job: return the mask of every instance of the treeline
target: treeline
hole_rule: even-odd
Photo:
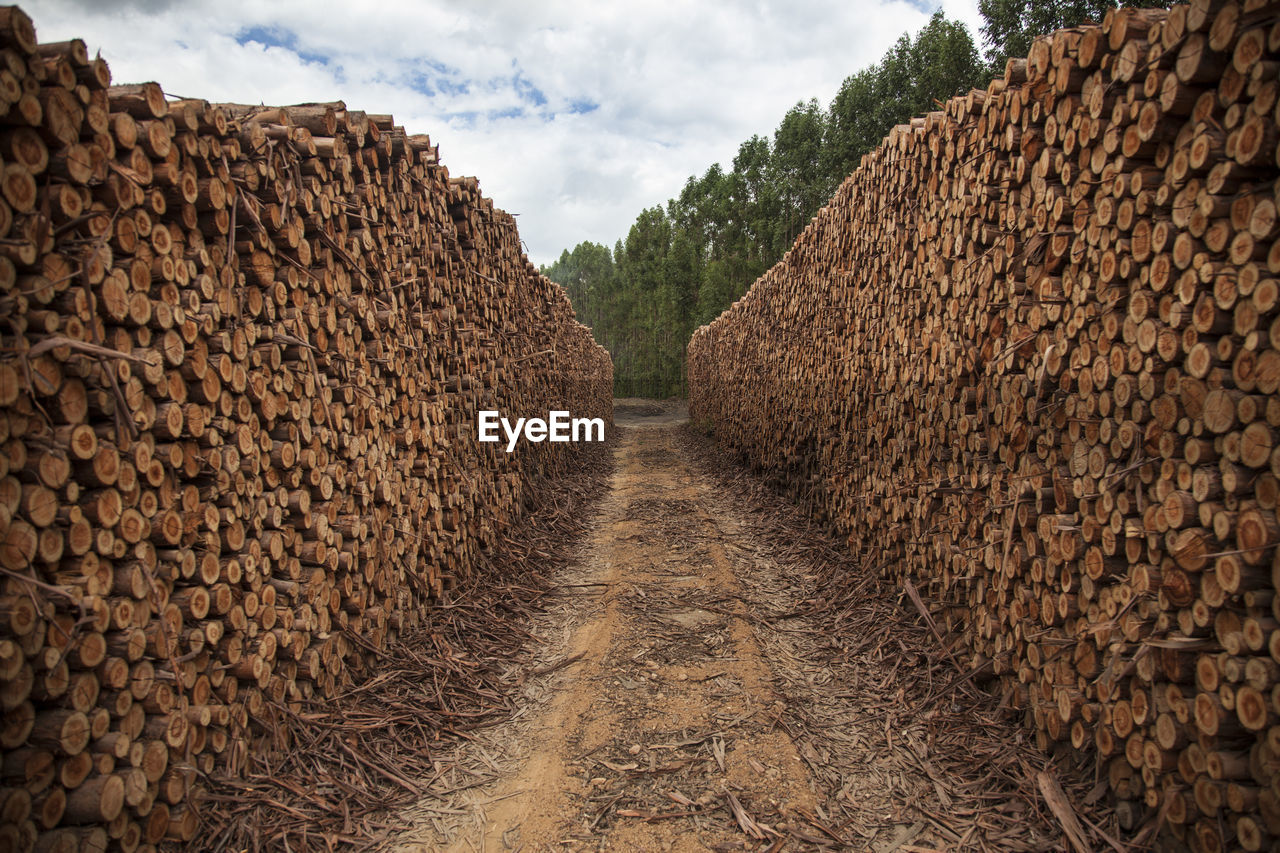
[[[787,251],[802,229],[843,180],[891,128],[1001,74],[1008,56],[1023,56],[1035,35],[1101,18],[1116,3],[1099,0],[979,0],[987,49],[984,57],[966,27],[938,12],[914,37],[904,34],[879,61],[847,78],[827,108],[814,99],[792,106],[770,138],[756,135],[741,144],[729,170],[715,163],[702,176],[689,178],[678,198],[642,211],[625,238],[612,247],[584,241],[541,271],[566,289],[580,319],[612,354],[617,396],[666,397],[684,395],[684,347],[694,329],[722,312]],[[1164,5],[1149,0],[1124,5]]]

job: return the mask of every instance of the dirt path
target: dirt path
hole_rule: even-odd
[[[910,696],[942,693],[932,681],[937,662],[911,647],[912,635],[892,636],[885,603],[856,634],[856,648],[835,640],[820,622],[800,612],[813,609],[812,581],[803,559],[783,572],[760,540],[760,521],[694,460],[681,426],[684,412],[660,405],[618,407],[621,435],[612,483],[578,557],[554,580],[546,610],[529,627],[534,657],[513,662],[508,679],[517,695],[515,715],[441,760],[429,797],[405,816],[415,826],[387,848],[402,851],[626,850],[647,851],[858,849],[878,851],[956,849],[1044,849],[1052,832],[1024,801],[1010,796],[1008,814],[981,827],[963,815],[970,772],[980,801],[1001,800],[999,772],[983,764],[1002,745],[965,735],[966,727],[999,724],[970,712],[947,734],[948,714],[927,703],[912,713]],[[937,754],[952,738],[965,741],[949,748],[959,767],[943,767]],[[912,667],[930,667],[928,683],[910,681]]]
[[[613,484],[599,511],[599,521],[575,565],[560,579],[559,591],[575,598],[582,619],[566,626],[557,688],[522,735],[531,747],[516,771],[485,793],[491,802],[472,833],[461,833],[450,850],[545,849],[579,837],[584,844],[622,850],[702,850],[719,842],[740,845],[746,831],[761,839],[778,832],[796,809],[812,812],[815,800],[804,764],[788,737],[776,730],[770,715],[782,708],[771,688],[772,675],[754,638],[725,544],[733,535],[733,521],[712,508],[707,484],[691,473],[668,417],[619,417],[620,422],[648,424],[624,427]],[[656,813],[703,818],[645,820]]]

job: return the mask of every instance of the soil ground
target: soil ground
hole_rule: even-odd
[[[623,400],[614,409],[621,432],[612,481],[575,559],[554,578],[543,609],[529,626],[530,652],[514,658],[505,679],[515,695],[516,713],[439,758],[428,797],[398,817],[412,826],[387,847],[399,851],[631,850],[642,851],[854,849],[882,852],[954,849],[1065,849],[1056,825],[1037,802],[1027,748],[994,701],[961,707],[972,691],[900,601],[868,595],[842,603],[820,595],[820,583],[839,544],[798,545],[777,532],[779,510],[747,500],[712,471],[677,402]]]

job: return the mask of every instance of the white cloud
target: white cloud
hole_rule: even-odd
[[[611,245],[626,232],[637,213],[678,193],[689,174],[700,174],[713,162],[730,163],[739,143],[753,134],[770,134],[792,103],[814,97],[827,103],[845,76],[876,60],[900,34],[921,28],[930,14],[914,3],[811,0],[691,3],[667,0],[643,3],[500,0],[346,0],[342,4],[299,0],[220,0],[105,2],[98,0],[44,0],[27,6],[43,42],[82,37],[108,60],[117,83],[156,79],[169,93],[218,101],[277,104],[343,99],[354,109],[392,114],[413,133],[430,133],[452,175],[473,174],[499,206],[516,214],[532,260],[543,264],[584,239]],[[977,26],[977,0],[940,0],[948,15]]]

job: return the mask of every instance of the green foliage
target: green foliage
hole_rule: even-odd
[[[936,108],[937,103],[986,83],[989,73],[980,61],[972,38],[962,23],[946,20],[939,11],[914,39],[904,34],[877,65],[863,70],[845,80],[831,105],[826,153],[830,163],[828,172],[842,178],[855,169],[862,155],[873,149],[894,125]]]

